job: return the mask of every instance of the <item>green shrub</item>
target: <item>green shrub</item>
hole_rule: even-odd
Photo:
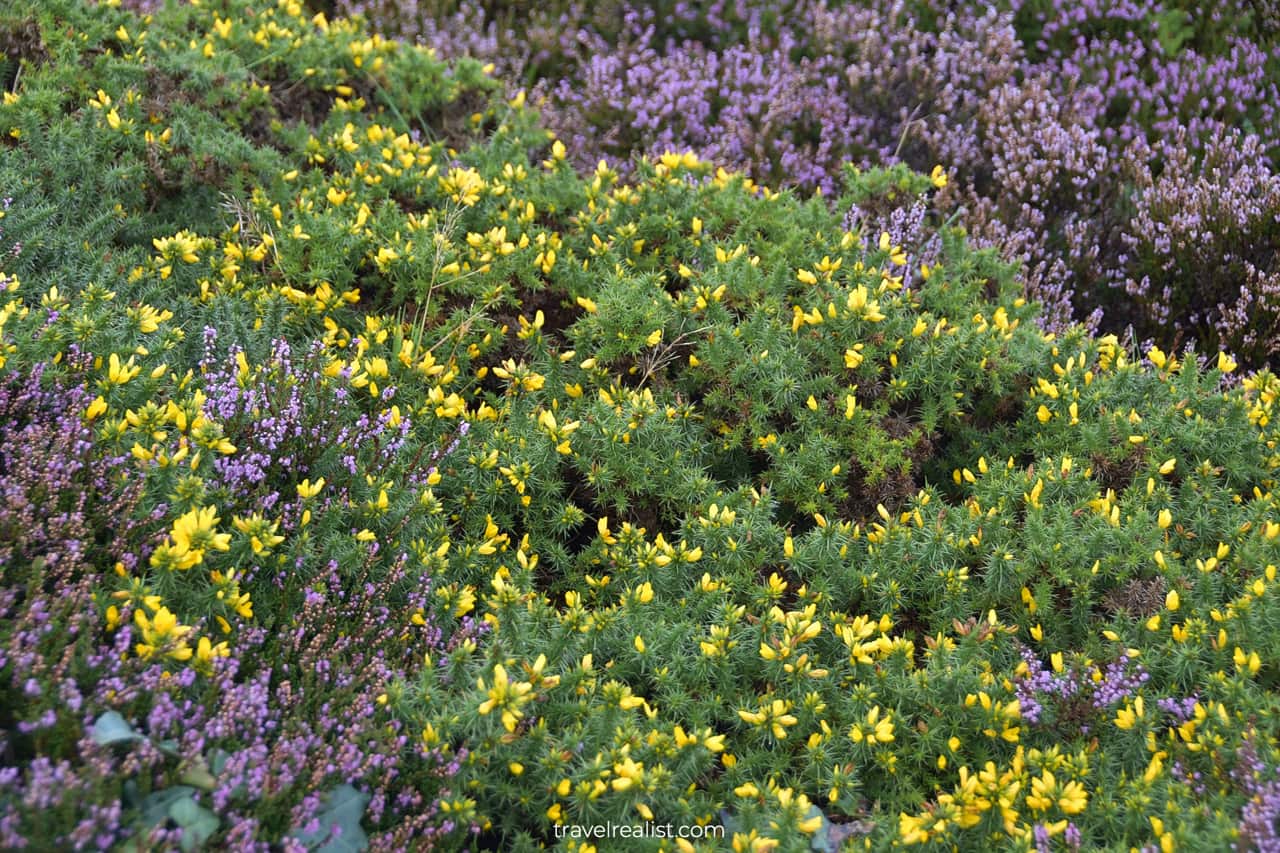
[[[898,285],[913,251],[842,232],[817,203],[755,196],[739,179],[718,185],[704,166],[673,156],[563,237],[564,297],[555,315],[521,316],[514,352],[484,366],[469,469],[456,470],[468,527],[493,519],[520,547],[460,569],[492,628],[486,647],[460,649],[395,700],[432,745],[468,746],[466,812],[486,815],[507,844],[532,845],[559,821],[587,825],[646,817],[761,832],[796,850],[827,821],[866,827],[874,846],[936,837],[975,847],[1031,841],[1035,823],[1080,834],[1086,846],[1151,841],[1152,823],[1122,825],[1113,815],[1156,779],[1159,817],[1179,839],[1229,837],[1222,812],[1192,807],[1190,771],[1229,777],[1235,761],[1224,751],[1208,762],[1193,723],[1150,710],[1140,737],[1118,723],[1139,694],[1152,709],[1162,700],[1272,707],[1264,676],[1235,664],[1235,643],[1208,628],[1270,588],[1261,571],[1277,561],[1270,490],[1277,458],[1259,447],[1272,377],[1250,380],[1251,391],[1222,392],[1220,370],[1162,358],[1162,369],[1144,367],[1113,338],[1043,335],[1001,263],[944,228],[936,262],[909,290]],[[1020,702],[1035,698],[1032,661],[1058,660],[1077,698],[1021,718]],[[1233,743],[1265,738],[1241,709]],[[1127,688],[1125,655],[1140,655],[1146,680]],[[1242,782],[1223,790],[1234,811],[1249,797]],[[1000,789],[1012,800],[1004,817],[988,812]],[[992,761],[990,787],[966,789]],[[1146,745],[1145,730],[1180,736]]]

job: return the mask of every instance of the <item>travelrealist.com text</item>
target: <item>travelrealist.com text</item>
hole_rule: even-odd
[[[556,838],[591,840],[632,838],[639,839],[682,838],[688,839],[723,838],[725,834],[725,827],[720,825],[681,825],[647,822],[642,824],[620,824],[610,823],[590,825],[558,825],[554,827]]]

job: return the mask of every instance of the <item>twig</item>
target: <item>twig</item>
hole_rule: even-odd
[[[893,155],[894,159],[897,159],[904,145],[911,126],[917,121],[917,117],[922,105],[918,103],[912,112],[905,124],[897,146]]]
[[[712,326],[708,325],[682,333],[660,350],[655,350],[650,354],[646,355],[642,361],[646,368],[639,382],[640,387],[658,370],[664,368],[673,362],[677,356],[676,349],[686,337],[711,330]]]

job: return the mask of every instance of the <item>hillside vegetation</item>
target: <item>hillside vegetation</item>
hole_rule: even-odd
[[[633,839],[608,849],[1267,849],[1276,842],[1280,523],[1275,508],[1277,376],[1242,370],[1230,354],[1140,350],[1073,324],[1046,332],[1013,264],[971,243],[947,193],[950,164],[843,169],[825,197],[777,189],[683,151],[578,171],[569,150],[477,60],[450,60],[283,0],[170,5],[150,16],[75,0],[0,12],[0,39],[11,57],[0,114],[0,764],[0,846],[9,849],[590,849],[562,828],[607,823],[704,827],[703,837]],[[867,225],[906,208],[919,211],[911,242]]]

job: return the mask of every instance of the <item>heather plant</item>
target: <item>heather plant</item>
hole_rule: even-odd
[[[77,715],[86,705],[84,674],[100,623],[91,571],[85,570],[96,554],[126,537],[139,494],[123,479],[123,459],[95,461],[90,454],[91,437],[74,407],[89,402],[84,390],[61,393],[40,387],[39,370],[33,377],[8,372],[0,397],[4,415],[4,453],[0,458],[5,504],[3,524],[4,620],[2,662],[5,717],[3,725],[5,809],[3,831],[5,847],[16,848],[25,843],[22,828],[49,839],[74,838],[83,846],[111,844],[121,811],[117,793],[109,791],[114,762],[100,760],[76,773],[62,750],[82,735]],[[21,793],[27,815],[17,812],[10,797],[15,789]]]
[[[1274,335],[1268,318],[1277,209],[1270,189],[1276,168],[1275,74],[1280,61],[1266,9],[1247,4],[1234,11],[1187,9],[1173,3],[1150,6],[1104,3],[1085,7],[1049,4],[1014,7],[1016,20],[1036,71],[1068,75],[1075,88],[1091,93],[1098,110],[1090,121],[1108,158],[1097,172],[1107,178],[1088,193],[1097,202],[1090,219],[1068,232],[1069,266],[1080,294],[1097,291],[1096,299],[1145,336],[1176,344],[1188,338],[1231,350],[1255,365],[1274,359]],[[1193,260],[1189,242],[1223,259],[1221,264],[1203,265]],[[1178,195],[1177,207],[1148,207],[1154,197]],[[1229,218],[1213,211],[1211,198],[1229,198],[1222,209],[1238,208]],[[1257,312],[1258,326],[1245,320],[1238,304]],[[1256,255],[1242,260],[1243,245]]]
[[[1275,241],[1280,222],[1280,177],[1270,172],[1259,139],[1224,130],[1210,140],[1197,164],[1178,137],[1162,147],[1162,154],[1133,159],[1139,164],[1156,158],[1163,164],[1158,174],[1148,165],[1134,166],[1131,227],[1120,235],[1126,253],[1134,257],[1144,274],[1141,280],[1125,279],[1126,290],[1149,318],[1166,323],[1179,316],[1188,335],[1200,340],[1218,341],[1261,362],[1275,355]],[[1187,287],[1188,280],[1196,282],[1194,292]]]
[[[351,478],[340,457],[326,465],[286,454],[280,439],[311,433],[313,447],[360,456],[363,471],[380,467],[400,482],[421,486],[429,508],[432,466],[449,448],[404,447],[409,430],[353,412],[334,428],[333,388],[327,409],[269,414],[302,381],[324,402],[324,375],[293,366],[283,342],[253,375],[240,372],[244,352],[228,357],[231,368],[203,364],[208,412],[226,425],[226,433],[204,427],[201,405],[189,398],[165,411],[149,401],[111,425],[111,410],[88,386],[43,389],[39,367],[29,376],[9,373],[5,390],[5,582],[6,766],[6,776],[6,848],[43,838],[81,847],[107,846],[135,831],[129,810],[140,811],[148,843],[194,845],[225,831],[225,843],[242,848],[292,834],[318,841],[330,835],[329,805],[340,793],[359,805],[339,826],[364,838],[360,820],[376,830],[371,841],[395,848],[452,829],[425,791],[448,767],[428,755],[402,759],[408,739],[386,720],[377,699],[381,688],[413,671],[444,638],[432,619],[433,597],[424,555],[380,549],[366,525],[378,527],[393,482]],[[431,512],[408,527],[399,490],[389,540],[423,542]],[[238,450],[225,436],[239,440],[250,401],[259,425]],[[73,344],[66,367],[72,374],[93,372]],[[113,353],[107,379],[135,382]],[[186,456],[191,444],[211,437],[217,445]],[[294,487],[273,464],[307,477]],[[134,426],[151,442],[146,449],[132,438]],[[278,452],[263,469],[262,446]],[[66,321],[50,316],[44,332]],[[202,466],[200,453],[218,455]]]
[[[111,409],[85,385],[64,390],[41,388],[41,374],[9,374],[5,391],[5,452],[6,710],[6,847],[16,848],[42,838],[80,847],[107,846],[136,832],[151,844],[193,846],[217,837],[242,850],[294,836],[315,844],[338,829],[390,850],[454,829],[430,795],[448,775],[448,762],[413,750],[376,698],[387,685],[414,672],[445,637],[436,622],[426,537],[440,530],[429,483],[440,479],[431,463],[451,451],[411,441],[408,420],[375,419],[332,404],[348,397],[321,373],[293,363],[286,343],[277,342],[270,359],[249,373],[243,351],[201,365],[204,389],[165,410],[150,401],[110,424]],[[291,436],[328,452],[328,462],[299,457]],[[417,550],[381,549],[371,529],[385,526],[387,543],[414,542]],[[73,345],[67,368],[73,374],[93,371]],[[320,403],[309,412],[293,406],[300,386]],[[392,479],[352,478],[358,456],[361,470],[381,470]],[[113,357],[108,379],[138,372]],[[206,411],[226,427],[214,433],[202,423]],[[188,458],[189,442],[217,441]],[[216,352],[216,335],[205,334],[208,353]],[[410,523],[402,483],[416,512]],[[134,442],[134,426],[152,443]],[[50,317],[45,332],[65,321]],[[295,484],[286,474],[309,475]]]

